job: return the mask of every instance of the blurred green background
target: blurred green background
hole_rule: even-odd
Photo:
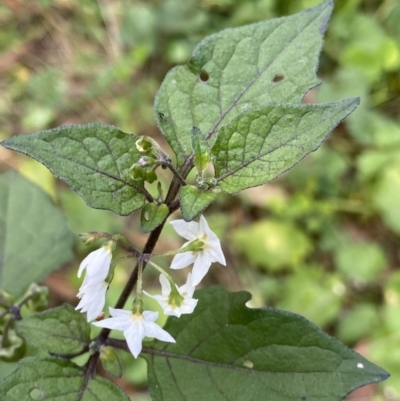
[[[251,306],[275,306],[302,314],[389,371],[393,377],[380,386],[369,386],[351,397],[363,401],[400,400],[400,54],[400,2],[396,0],[336,0],[334,12],[326,37],[318,74],[324,83],[309,93],[304,100],[311,103],[332,101],[351,96],[361,96],[361,105],[332,135],[322,148],[309,156],[286,175],[265,186],[248,190],[235,197],[221,195],[206,213],[210,226],[221,236],[228,267],[213,266],[203,285],[219,283],[231,290],[249,290],[253,295]],[[0,9],[0,140],[16,134],[32,132],[67,124],[99,121],[116,125],[125,131],[154,136],[168,150],[154,123],[152,107],[154,96],[166,72],[174,65],[188,60],[195,45],[205,36],[219,30],[293,13],[317,4],[319,0],[165,0],[142,1],[103,0],[2,0]],[[138,215],[122,218],[111,213],[88,208],[82,200],[35,161],[0,148],[0,170],[14,168],[41,186],[64,211],[73,232],[96,231],[122,232],[139,247],[147,238],[140,233]],[[52,306],[65,302],[75,303],[79,280],[75,277],[77,266],[89,250],[76,242],[76,260],[45,280],[52,293]],[[117,382],[137,401],[147,400],[145,362],[121,354],[127,374]],[[128,263],[118,273],[109,295],[111,305],[115,302],[131,267]],[[183,243],[167,225],[157,249],[171,249]],[[158,289],[157,274],[147,269],[146,286]],[[0,377],[15,366],[0,362]]]

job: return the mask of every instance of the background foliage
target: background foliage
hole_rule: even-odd
[[[280,179],[262,187],[248,190],[236,197],[220,196],[208,211],[210,224],[221,237],[229,268],[213,267],[204,284],[220,283],[230,290],[248,289],[253,295],[252,306],[272,305],[300,313],[393,374],[391,378],[378,387],[372,386],[353,396],[366,400],[400,400],[400,208],[400,38],[400,4],[395,0],[336,0],[321,59],[319,74],[324,83],[307,95],[306,102],[330,101],[351,96],[361,96],[361,105],[333,134],[325,145]],[[6,0],[0,4],[0,140],[18,133],[26,133],[72,123],[100,122],[116,125],[126,132],[150,135],[166,145],[158,135],[152,108],[155,93],[167,71],[174,65],[188,59],[194,46],[206,35],[224,28],[293,13],[316,4],[320,0],[191,0],[135,1],[113,0]],[[73,232],[95,231],[123,232],[134,242],[141,245],[146,237],[140,233],[139,215],[123,218],[104,211],[89,209],[82,200],[35,161],[0,148],[0,169],[15,168],[45,189],[56,205],[63,209]],[[65,301],[75,304],[78,281],[75,276],[78,263],[89,250],[76,242],[76,260],[45,280],[51,290],[53,307]],[[145,363],[121,352],[126,374],[119,382],[135,401],[147,400]],[[121,268],[110,291],[111,303],[117,297],[128,274]],[[180,241],[167,226],[159,249],[180,246]],[[0,362],[0,378],[13,369],[13,365]],[[146,274],[147,284],[157,286],[157,275]]]

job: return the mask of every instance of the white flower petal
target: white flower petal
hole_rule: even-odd
[[[129,325],[129,323],[127,319],[123,320],[119,320],[115,318],[108,318],[103,320],[90,323],[92,324],[99,327],[107,328],[112,330],[113,329],[122,331],[126,329]]]
[[[206,220],[204,216],[202,215],[201,214],[199,221],[198,233],[198,237],[196,238],[200,238],[208,235],[211,234],[215,235],[210,229]]]
[[[198,302],[198,300],[196,299],[188,299],[184,301],[180,308],[182,314],[192,314]]]
[[[109,306],[109,311],[112,317],[118,317],[125,318],[129,317],[132,313],[131,311],[121,309],[117,309],[110,307]]]
[[[206,250],[205,252],[208,252],[211,258],[211,261],[214,262],[218,262],[223,265],[225,266],[226,265],[226,261],[220,245],[220,243],[218,240],[218,245],[215,245]]]
[[[106,282],[101,282],[91,286],[87,285],[79,291],[78,295],[81,299],[75,310],[81,310],[82,313],[87,312],[87,320],[88,322],[95,319],[102,311],[105,304],[105,298],[108,285]]]
[[[159,279],[161,286],[162,289],[161,292],[163,296],[168,297],[171,292],[171,285],[169,281],[165,276],[166,275],[161,274],[159,277]]]
[[[104,246],[92,252],[81,262],[78,272],[78,277],[80,277],[84,269],[86,269],[86,275],[96,279],[99,281],[103,281],[107,276],[109,271],[112,258],[112,254],[111,250],[108,246]]]
[[[126,339],[128,347],[131,352],[136,359],[139,355],[142,349],[142,341],[144,337],[143,332],[143,330],[141,326],[134,325],[130,325],[128,329],[124,331],[124,335]]]
[[[175,339],[167,332],[155,323],[144,320],[143,322],[144,330],[145,335],[149,337],[155,338],[161,341],[171,342],[175,343]]]
[[[209,253],[202,251],[197,254],[197,258],[194,264],[192,272],[192,279],[193,285],[198,285],[207,273],[211,265],[211,259]]]
[[[150,322],[148,321],[153,322],[157,319],[159,314],[158,312],[148,311],[143,311],[142,315],[143,315],[144,320]]]
[[[186,252],[175,255],[171,263],[170,269],[181,269],[186,267],[194,263],[197,257],[197,254],[193,252],[189,251],[190,252]]]
[[[198,223],[193,221],[189,222],[184,221],[186,220],[181,219],[179,220],[175,220],[170,222],[170,223],[178,234],[179,235],[184,238],[190,241],[195,240],[197,237],[198,227]]]

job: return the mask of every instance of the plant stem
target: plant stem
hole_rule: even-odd
[[[164,162],[160,164],[163,165],[169,168],[181,185],[181,186],[185,186],[186,184],[185,180],[181,175],[175,168],[172,164],[171,162]]]

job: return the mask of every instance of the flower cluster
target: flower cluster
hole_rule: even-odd
[[[171,276],[153,263],[162,273],[159,278],[161,289],[161,295],[152,295],[143,290],[144,294],[156,300],[161,306],[165,314],[178,317],[184,314],[189,314],[193,312],[197,304],[197,300],[193,298],[195,288],[205,276],[213,262],[218,262],[225,265],[225,260],[218,237],[209,227],[205,218],[201,215],[199,223],[180,220],[171,222],[176,232],[188,241],[180,249],[176,251],[170,269],[181,269],[193,264],[193,270],[188,275],[186,283],[178,288]],[[110,241],[104,246],[88,255],[82,262],[78,271],[78,278],[85,269],[86,274],[77,296],[81,299],[76,309],[87,313],[88,322],[92,321],[99,317],[104,308],[106,292],[113,275],[111,267],[112,253],[116,242]],[[110,318],[94,322],[95,326],[123,331],[128,347],[135,358],[141,353],[143,337],[150,337],[169,342],[175,342],[172,336],[155,323],[158,316],[158,312],[144,311],[136,304],[133,311],[110,308]],[[141,304],[141,291],[138,295]]]

